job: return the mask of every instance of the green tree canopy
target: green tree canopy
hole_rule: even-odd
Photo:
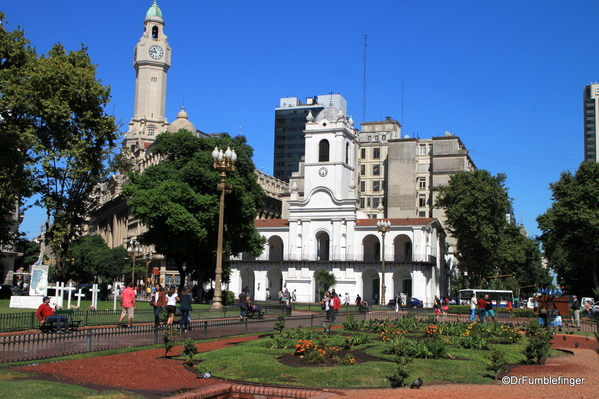
[[[146,169],[140,174],[134,173],[130,175],[130,181],[122,188],[128,198],[132,214],[148,228],[140,238],[143,243],[154,245],[157,252],[175,261],[181,276],[193,272],[201,283],[214,279],[216,256],[219,208],[219,193],[216,188],[220,180],[219,172],[213,168],[212,151],[216,146],[226,149],[229,145],[237,154],[236,170],[228,173],[226,182],[231,188],[231,193],[225,196],[224,231],[223,251],[227,255],[236,255],[245,252],[258,256],[262,251],[265,240],[253,226],[259,208],[263,205],[264,193],[258,183],[252,156],[253,151],[243,136],[230,137],[226,133],[217,138],[199,138],[187,131],[183,130],[176,133],[163,133],[159,135],[152,150],[164,158],[161,162]]]
[[[79,238],[72,243],[69,249],[67,262],[65,262],[64,277],[82,283],[112,282],[124,274],[130,273],[131,269],[131,262],[125,248],[121,246],[110,249],[100,235],[86,235]]]
[[[488,287],[498,289],[516,289],[523,286],[548,283],[549,278],[546,270],[542,268],[538,246],[533,240],[522,235],[518,227],[507,220],[506,215],[512,206],[505,183],[506,176],[502,174],[494,176],[485,170],[476,170],[472,172],[459,172],[452,176],[447,186],[440,186],[435,206],[445,210],[446,221],[445,225],[451,235],[458,240],[456,250],[460,274],[457,278],[457,288],[477,288]],[[517,278],[487,278],[491,276],[499,276],[513,274]]]
[[[599,164],[592,162],[582,162],[575,174],[567,172],[562,173],[558,182],[550,184],[553,202],[551,207],[536,219],[542,233],[539,239],[542,243],[545,254],[550,266],[556,271],[559,281],[569,291],[579,295],[599,295],[597,260],[599,248]]]
[[[10,94],[14,87],[24,83],[28,77],[25,71],[36,59],[36,54],[30,43],[24,36],[24,32],[19,28],[8,32],[4,27],[4,14],[0,11],[0,143],[2,143],[2,156],[0,156],[0,216],[0,245],[11,244],[18,237],[14,228],[14,219],[6,216],[14,214],[23,197],[31,196],[32,186],[32,177],[26,167],[31,161],[29,152],[23,150],[29,148],[33,138],[29,131],[27,120],[21,115],[13,113],[14,104]]]
[[[0,137],[10,158],[2,167],[3,190],[8,192],[8,201],[39,193],[37,204],[46,209],[51,223],[45,235],[56,256],[56,272],[61,278],[66,254],[71,241],[82,227],[84,218],[93,203],[92,191],[106,173],[105,164],[115,146],[117,129],[114,118],[105,114],[104,109],[109,100],[110,90],[96,79],[96,67],[92,64],[85,48],[67,53],[61,44],[54,45],[48,54],[37,57],[20,30],[8,33],[0,26],[1,51],[0,64]]]

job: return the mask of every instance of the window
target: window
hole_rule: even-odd
[[[373,159],[380,159],[380,148],[376,147],[377,148],[373,148]]]
[[[360,190],[361,192],[365,192],[365,181],[361,181],[360,184]]]
[[[379,192],[380,190],[380,181],[373,181],[373,191],[375,192]]]
[[[426,155],[426,144],[420,144],[419,147],[419,155]]]
[[[152,128],[149,128],[148,131],[148,135],[150,136],[154,136],[155,134],[155,130],[152,126]]]
[[[422,177],[423,178],[419,178],[419,189],[421,190],[425,190],[426,188],[426,178]]]
[[[361,149],[361,154],[360,158],[363,159],[367,158],[366,157],[366,149],[364,148]]]
[[[373,168],[372,172],[374,176],[379,176],[380,174],[380,164],[373,164]]]
[[[386,135],[382,135],[382,140],[386,140]]]
[[[324,139],[319,142],[319,162],[328,162],[329,160],[329,144],[328,140]]]
[[[379,198],[372,198],[372,207],[374,208],[378,208],[379,206],[380,201]]]
[[[372,140],[372,136],[370,135],[368,135],[367,138],[368,141],[371,141]]]
[[[349,143],[346,143],[346,156],[345,163],[349,165],[349,161],[350,147]]]
[[[154,39],[158,39],[159,28],[157,26],[153,26],[152,29],[152,38]]]
[[[378,141],[379,140],[379,136],[377,135],[375,135],[375,141]]]
[[[367,199],[367,207],[370,207],[371,199],[369,196]]]
[[[419,207],[426,207],[426,197],[424,195],[420,195],[419,198]]]
[[[366,165],[364,164],[362,164],[360,169],[360,173],[363,177],[365,174],[365,169]]]
[[[365,208],[365,198],[361,197],[363,198],[360,198],[360,208]]]
[[[426,212],[424,211],[420,211],[419,213],[419,217],[421,218],[425,218],[426,216]]]

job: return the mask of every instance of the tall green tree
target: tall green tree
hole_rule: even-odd
[[[253,226],[258,210],[263,204],[265,195],[258,183],[252,158],[253,151],[243,136],[231,137],[225,134],[218,138],[199,138],[187,131],[182,130],[176,133],[161,133],[154,144],[153,151],[164,158],[161,162],[146,169],[141,173],[131,173],[129,183],[123,186],[123,191],[128,198],[132,214],[147,227],[147,232],[140,237],[143,243],[154,245],[157,252],[174,261],[182,278],[183,285],[185,275],[193,273],[201,283],[214,279],[215,270],[219,208],[219,193],[216,188],[220,180],[219,172],[213,168],[212,151],[216,146],[225,149],[229,146],[237,153],[236,170],[228,173],[226,182],[232,191],[225,196],[224,231],[224,255],[237,255],[245,251],[257,257],[262,251],[265,240]]]
[[[128,275],[131,271],[131,262],[125,248],[121,246],[110,249],[100,235],[84,235],[73,242],[69,248],[67,262],[65,263],[64,274],[65,278],[74,280],[80,283],[112,282],[124,274]]]
[[[449,232],[458,241],[456,250],[460,274],[457,282],[459,288],[494,288],[515,289],[521,286],[536,284],[545,284],[549,278],[546,270],[542,268],[538,247],[533,240],[521,234],[519,228],[507,220],[506,215],[512,205],[505,184],[506,176],[502,174],[494,176],[485,170],[476,170],[472,172],[459,172],[451,177],[448,185],[439,187],[439,194],[436,200],[435,207],[444,209],[446,218],[445,225]],[[500,276],[514,274],[516,278],[488,278],[492,276]]]
[[[56,256],[56,272],[60,278],[70,243],[81,229],[85,215],[93,204],[92,192],[97,184],[106,174],[105,164],[115,147],[117,128],[114,118],[105,114],[104,109],[110,98],[110,89],[96,79],[96,67],[92,64],[85,47],[77,51],[67,52],[61,44],[54,45],[47,55],[37,57],[20,30],[9,33],[1,27],[0,39],[11,42],[7,50],[11,59],[2,56],[2,75],[0,79],[0,134],[8,139],[3,144],[11,156],[6,165],[0,165],[9,195],[19,199],[34,194],[40,195],[37,204],[46,208],[51,223],[46,232],[46,237]]]
[[[12,244],[17,237],[14,227],[15,220],[8,215],[14,215],[17,206],[21,204],[21,199],[32,194],[32,176],[26,167],[31,163],[30,155],[26,150],[34,140],[27,121],[22,115],[14,112],[15,108],[14,100],[10,94],[14,87],[23,84],[27,78],[26,70],[36,59],[36,54],[30,43],[24,36],[24,32],[19,28],[12,31],[7,31],[4,26],[5,15],[0,11],[0,143],[2,143],[2,156],[0,156],[0,216],[0,245]]]
[[[597,268],[599,253],[599,164],[592,162],[582,162],[575,174],[568,171],[561,174],[559,181],[549,185],[552,192],[552,206],[543,214],[536,219],[542,233],[539,239],[542,243],[545,254],[550,266],[556,271],[560,283],[564,285],[568,291],[581,295],[599,295],[599,272]]]

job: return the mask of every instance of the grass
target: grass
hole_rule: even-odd
[[[209,371],[216,377],[259,383],[345,389],[350,388],[390,388],[389,378],[397,368],[392,356],[383,353],[383,343],[377,340],[354,348],[365,348],[366,353],[382,360],[349,365],[338,364],[331,367],[292,367],[278,362],[277,358],[283,355],[293,353],[293,347],[285,349],[272,349],[269,340],[274,342],[272,338],[248,342],[201,354],[196,357],[203,360],[198,367],[201,371]],[[407,368],[411,378],[420,377],[427,381],[441,381],[455,383],[486,384],[493,382],[494,375],[484,369],[489,364],[491,351],[472,349],[464,349],[450,344],[448,352],[454,359],[415,359]],[[507,356],[511,364],[525,364],[525,357],[522,353],[528,338],[524,338],[517,344],[505,345],[493,344],[491,348],[500,348]],[[335,330],[335,332],[354,333],[349,331]],[[562,354],[558,351],[553,351],[552,355]],[[379,334],[371,334],[375,339]]]

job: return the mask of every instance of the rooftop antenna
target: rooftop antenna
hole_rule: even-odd
[[[363,101],[362,106],[363,104],[363,113],[362,122],[366,121],[366,58],[366,50],[369,45],[367,41],[369,38],[367,34],[364,34],[364,42],[363,71]]]
[[[404,82],[402,79],[402,91],[401,108],[401,124],[403,127],[404,123]]]

